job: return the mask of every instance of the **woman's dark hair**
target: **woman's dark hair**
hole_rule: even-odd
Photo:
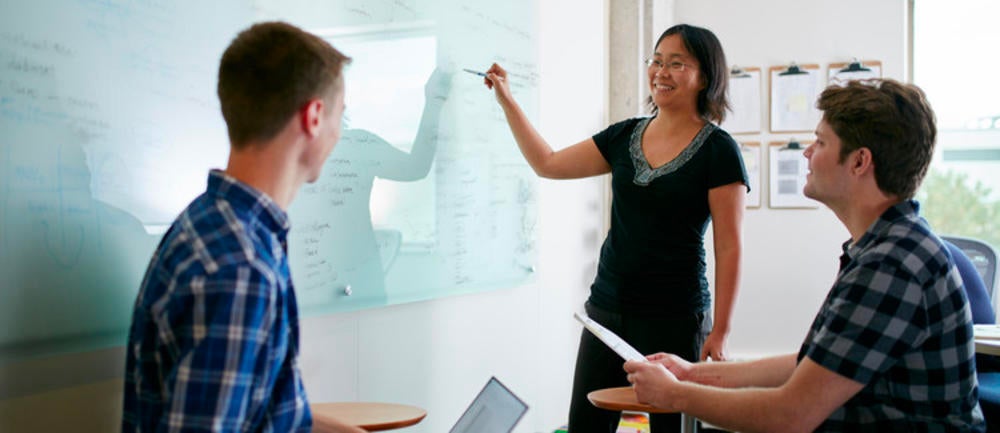
[[[698,61],[701,75],[705,81],[705,88],[699,92],[697,100],[697,108],[699,115],[708,120],[720,123],[724,120],[726,113],[730,108],[727,92],[728,86],[728,70],[725,55],[719,40],[710,30],[686,24],[678,24],[667,29],[657,40],[655,47],[665,38],[672,35],[679,35],[685,47]],[[658,110],[651,97],[646,101],[652,113],[656,114]]]

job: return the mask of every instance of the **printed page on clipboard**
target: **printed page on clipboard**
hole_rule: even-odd
[[[644,361],[647,359],[642,354],[614,333],[588,317],[584,316],[577,312],[573,315],[587,329],[624,359],[627,360]]]

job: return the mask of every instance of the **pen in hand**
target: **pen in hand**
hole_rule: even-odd
[[[489,90],[503,91],[497,94],[498,98],[502,96],[503,99],[510,99],[509,90],[504,82],[507,74],[500,66],[495,63],[485,72],[481,72],[473,69],[463,68],[464,71],[484,78],[484,83]]]

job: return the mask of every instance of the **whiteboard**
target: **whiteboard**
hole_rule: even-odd
[[[471,74],[453,74],[447,86],[426,86],[433,70],[485,69],[496,60],[511,70],[513,91],[530,117],[535,118],[538,90],[536,7],[527,0],[515,0],[501,9],[484,1],[410,0],[131,2],[44,0],[0,3],[0,199],[0,361],[122,345],[135,298],[148,261],[166,227],[191,199],[204,190],[208,169],[225,166],[229,144],[215,93],[218,58],[236,33],[254,21],[283,19],[324,37],[354,59],[347,72],[345,131],[317,183],[305,186],[291,206],[290,262],[301,310],[309,316],[509,287],[530,278],[535,261],[536,178],[519,154],[492,94]],[[447,99],[430,125],[430,153],[415,150],[427,91]]]

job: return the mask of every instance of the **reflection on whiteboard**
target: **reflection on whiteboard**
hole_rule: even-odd
[[[433,19],[331,27],[314,31],[353,59],[345,72],[346,108],[342,138],[334,148],[318,182],[305,187],[289,211],[293,222],[289,245],[291,265],[302,310],[306,315],[370,307],[477,291],[521,280],[531,274],[534,250],[534,176],[518,152],[502,117],[493,116],[497,109],[491,94],[483,90],[481,81],[453,75],[458,66],[485,64],[493,60],[468,58],[473,54],[502,50],[518,54],[510,63],[517,66],[519,88],[527,107],[532,107],[537,84],[533,78],[534,63],[533,50],[522,32],[513,38],[490,38],[501,46],[493,51],[479,41],[472,43],[462,27],[508,32],[515,28],[484,14],[469,4],[457,9],[441,9],[457,16]]]
[[[327,161],[318,182],[305,187],[289,211],[294,226],[290,235],[290,257],[302,304],[326,303],[336,290],[368,304],[382,305],[387,302],[384,275],[394,261],[402,243],[410,241],[429,242],[433,234],[434,218],[433,193],[433,179],[427,180],[436,150],[440,116],[451,89],[451,74],[435,70],[436,38],[427,31],[363,33],[359,36],[347,35],[331,39],[331,43],[353,59],[345,73],[345,118],[342,136]],[[377,179],[415,182],[417,186],[407,190],[396,182],[376,183]],[[406,207],[406,196],[422,201]],[[409,224],[390,224],[394,217]]]
[[[440,135],[440,116],[444,103],[450,95],[451,81],[450,73],[443,73],[428,82],[435,68],[437,38],[431,34],[432,26],[417,26],[402,34],[380,35],[387,39],[375,40],[368,35],[353,38],[348,36],[330,38],[332,43],[346,52],[364,53],[354,60],[345,73],[347,97],[346,101],[344,141],[335,148],[336,153],[345,144],[365,147],[359,151],[369,153],[377,140],[380,146],[391,145],[396,151],[368,156],[376,170],[370,205],[372,225],[406,233],[406,244],[428,244],[434,240],[434,173],[430,168],[436,153],[437,141]]]
[[[803,194],[803,190],[809,170],[807,161],[804,156],[804,147],[809,145],[805,143],[798,143],[793,141],[789,143],[772,143],[769,147],[769,204],[771,208],[818,208],[818,202],[808,198]]]
[[[238,29],[243,15],[236,13],[214,16],[176,2],[151,4],[41,0],[30,2],[0,2],[0,168],[0,327],[0,364],[33,356],[84,350],[122,344],[139,284],[159,237],[144,230],[144,224],[169,221],[205,187],[208,168],[224,165],[229,148],[215,93],[215,76],[222,50]]]

